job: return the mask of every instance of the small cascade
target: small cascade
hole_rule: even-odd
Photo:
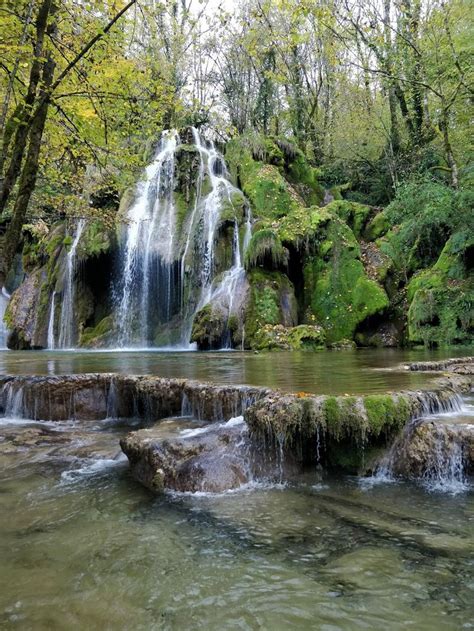
[[[11,419],[21,419],[24,415],[24,392],[22,387],[16,387],[16,382],[12,381],[4,385],[2,394],[4,399],[4,417]]]
[[[465,428],[461,426],[449,425],[433,422],[430,426],[430,438],[432,449],[422,479],[425,485],[431,490],[455,493],[465,490],[469,487],[466,470],[467,466],[467,459],[464,452],[467,445]],[[472,440],[474,444],[474,431],[470,431]]]
[[[64,286],[62,298],[58,347],[62,349],[68,349],[73,347],[76,341],[75,336],[74,312],[75,294],[76,250],[86,224],[85,219],[80,219],[77,224],[73,241],[66,257],[66,265],[64,279]],[[54,330],[54,321],[52,327]]]
[[[212,143],[204,140],[196,129],[192,128],[192,137],[198,161],[194,179],[194,197],[183,218],[183,209],[177,210],[177,173],[181,153],[189,150],[189,145],[182,145],[177,131],[167,131],[163,133],[158,150],[153,161],[145,170],[145,178],[138,184],[135,201],[128,212],[123,231],[121,279],[116,290],[116,319],[118,330],[117,345],[122,348],[162,346],[189,347],[194,316],[197,311],[213,300],[220,300],[230,316],[245,276],[241,258],[250,240],[252,219],[250,212],[246,212],[243,244],[239,233],[242,219],[233,205],[233,197],[236,193],[242,198],[241,192],[230,182],[223,157]],[[223,270],[216,253],[220,229],[232,230],[232,212],[233,221],[232,263],[229,269]]]
[[[106,400],[106,420],[114,420],[118,418],[118,393],[117,389],[116,380],[112,376],[110,383],[107,393]]]
[[[394,481],[399,476],[417,479],[430,490],[458,493],[469,488],[468,473],[473,464],[470,460],[474,445],[474,406],[458,395],[445,400],[434,401],[431,397],[422,408],[426,413],[415,419],[407,425],[402,435],[397,438],[389,450],[379,462],[373,477],[366,479],[374,483]]]
[[[56,291],[53,291],[51,299],[50,312],[48,324],[47,339],[47,347],[50,351],[55,349],[55,335],[54,331],[55,315],[55,305]]]
[[[9,302],[10,296],[3,286],[0,295],[0,350],[7,349],[8,329],[4,321],[5,312]]]

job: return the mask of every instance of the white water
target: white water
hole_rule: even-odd
[[[85,219],[79,219],[77,224],[73,241],[67,254],[65,274],[63,282],[64,286],[62,298],[60,324],[58,348],[65,349],[73,348],[77,340],[76,339],[74,310],[75,302],[75,282],[76,260],[76,253],[79,242],[86,224]],[[54,333],[52,344],[54,348]]]
[[[10,297],[5,288],[3,286],[0,295],[0,350],[7,349],[8,330],[4,320],[5,313]]]
[[[47,348],[51,350],[55,350],[55,336],[54,332],[55,314],[55,305],[56,291],[53,291],[51,299],[50,311],[48,327],[47,338]]]
[[[193,127],[193,140],[199,156],[195,198],[180,227],[174,195],[176,176],[177,153],[180,149],[180,139],[176,131],[164,132],[156,156],[145,172],[145,178],[138,184],[135,201],[128,212],[124,233],[122,280],[116,302],[116,318],[118,330],[117,346],[121,348],[144,348],[156,346],[157,331],[161,333],[159,346],[166,346],[184,348],[189,347],[193,320],[196,311],[215,299],[226,309],[229,316],[234,308],[234,299],[245,279],[242,257],[251,235],[251,214],[247,211],[243,249],[240,243],[238,217],[234,221],[232,265],[221,277],[220,282],[216,283],[216,248],[223,209],[232,205],[232,194],[240,192],[229,181],[223,157],[212,143],[206,143]],[[207,194],[203,194],[204,181],[209,185]]]
[[[160,301],[164,306],[165,312],[169,315],[171,311],[171,274],[176,234],[176,209],[173,197],[175,173],[175,154],[179,139],[176,131],[164,132],[159,149],[152,163],[146,167],[144,179],[138,184],[136,200],[128,212],[125,234],[124,259],[122,277],[122,291],[117,310],[118,347],[137,346],[148,347],[150,335],[148,318],[151,306],[151,285],[153,281],[159,284],[158,290]],[[164,273],[160,274],[160,264],[163,268]]]
[[[445,492],[453,495],[470,490],[470,484],[466,471],[466,460],[464,450],[464,444],[466,432],[474,432],[474,405],[471,398],[454,397],[448,402],[443,402],[439,412],[424,413],[421,419],[416,419],[411,423],[418,424],[429,423],[429,458],[425,464],[425,468],[419,482],[430,491]],[[397,477],[393,472],[396,467],[397,451],[404,442],[410,440],[412,425],[409,425],[402,436],[397,440],[379,464],[373,476],[361,479],[360,483],[363,488],[368,488],[380,484],[397,482]]]

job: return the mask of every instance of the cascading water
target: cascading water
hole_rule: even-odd
[[[10,297],[5,288],[3,287],[0,293],[0,349],[7,349],[8,329],[4,320],[5,313]]]
[[[223,157],[212,143],[204,142],[197,130],[192,128],[192,137],[199,162],[194,179],[194,199],[180,216],[176,200],[178,162],[183,146],[176,131],[164,132],[156,155],[152,163],[146,168],[145,179],[138,185],[136,198],[128,213],[124,228],[122,273],[116,299],[116,318],[119,347],[181,346],[189,347],[194,314],[213,299],[222,300],[229,315],[233,308],[234,297],[245,279],[241,258],[250,239],[251,229],[251,216],[248,210],[245,217],[245,229],[242,249],[239,233],[241,219],[233,205],[233,196],[237,193],[242,200],[242,194],[229,180]],[[231,224],[233,230],[231,267],[226,270],[218,269],[216,250],[218,239],[224,220]],[[233,218],[229,221],[229,211]]]
[[[372,483],[394,481],[398,475],[419,479],[430,490],[449,492],[455,494],[470,488],[467,472],[469,458],[465,456],[474,440],[474,406],[470,398],[453,397],[446,401],[438,401],[437,408],[433,401],[429,401],[429,411],[411,422],[397,439],[377,467],[376,475],[371,479]]]
[[[173,261],[176,233],[176,207],[173,196],[175,172],[175,155],[179,137],[175,131],[163,133],[157,155],[151,164],[146,168],[145,179],[138,184],[136,200],[128,212],[125,232],[121,295],[117,310],[118,340],[119,346],[123,347],[134,344],[148,347],[150,339],[150,318],[153,306],[160,313],[161,319],[169,320],[176,300],[175,283],[176,270]],[[159,302],[154,303],[153,298],[159,296]]]
[[[55,314],[55,307],[56,291],[53,291],[51,298],[50,312],[48,325],[47,338],[47,348],[51,350],[55,350],[55,336],[54,332]]]
[[[58,348],[67,349],[73,347],[76,341],[75,337],[74,314],[75,288],[76,253],[79,242],[86,224],[85,219],[80,219],[77,224],[75,234],[70,248],[67,254],[65,274],[63,282],[64,286],[62,298]],[[48,340],[54,348],[54,308],[53,311],[53,323],[50,319],[52,340]]]

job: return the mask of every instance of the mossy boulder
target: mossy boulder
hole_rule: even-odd
[[[324,232],[317,243],[313,256],[307,259],[304,266],[305,292],[309,299],[309,306],[318,323],[325,328],[327,339],[330,343],[346,338],[352,339],[358,325],[370,316],[382,312],[388,306],[389,302],[386,292],[376,281],[369,278],[360,259],[361,251],[352,231],[344,222],[334,215],[326,223]]]
[[[280,324],[274,325],[266,324],[255,334],[253,348],[260,350],[317,350],[325,347],[325,335],[324,331],[321,327],[314,325],[301,325],[293,327],[285,327]]]
[[[259,334],[265,325],[282,325],[286,327],[296,326],[297,322],[297,305],[292,284],[284,274],[275,271],[271,272],[258,269],[254,269],[247,274],[250,286],[249,298],[245,311],[244,323],[246,346],[260,348]]]
[[[381,211],[371,218],[365,228],[363,236],[369,241],[375,241],[380,238],[388,232],[391,226],[390,222],[385,212]]]
[[[249,147],[244,137],[230,142],[226,149],[226,156],[232,175],[251,203],[253,213],[256,217],[271,220],[283,217],[299,206],[304,206],[304,201],[285,176],[283,155],[280,149],[273,143],[267,139],[266,146],[258,152]],[[275,160],[275,154],[282,158]],[[256,154],[259,159],[254,159]]]
[[[227,322],[227,317],[224,311],[211,304],[208,304],[198,311],[194,319],[191,336],[191,342],[196,343],[200,351],[201,350],[221,349],[223,343]]]
[[[369,206],[345,200],[336,200],[328,204],[326,208],[342,219],[352,230],[356,238],[360,238],[370,218],[373,213],[373,209]]]
[[[112,340],[115,330],[115,325],[113,316],[109,315],[104,318],[94,327],[85,328],[80,335],[79,346],[83,348],[102,348],[108,346]]]
[[[474,253],[474,239],[470,231],[461,231],[452,236],[445,245],[438,260],[433,267],[414,276],[408,287],[408,299],[410,303],[408,314],[408,335],[411,342],[420,342],[429,346],[441,346],[456,343],[472,343],[474,339],[474,276],[472,272]]]

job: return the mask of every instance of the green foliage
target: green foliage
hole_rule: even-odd
[[[474,230],[474,213],[473,196],[465,193],[456,193],[453,189],[431,180],[422,179],[409,182],[398,189],[396,199],[387,207],[384,214],[393,227],[382,243],[382,249],[391,256],[397,266],[409,274],[421,268],[431,265],[435,262],[449,237],[459,228],[468,226]]]
[[[110,231],[104,223],[98,219],[87,223],[78,245],[78,254],[80,258],[95,257],[109,250],[111,243],[110,238],[111,234]]]
[[[408,316],[409,339],[413,342],[422,342],[428,346],[441,346],[457,343],[472,343],[474,339],[474,278],[472,272],[474,245],[474,238],[469,230],[464,230],[453,235],[447,243],[438,260],[431,269],[425,270],[414,276],[408,287],[408,297],[410,301]]]
[[[266,269],[278,269],[286,266],[288,261],[288,252],[283,246],[277,234],[271,228],[267,228],[256,231],[252,236],[245,255],[245,265],[246,269],[250,269],[266,263]]]

